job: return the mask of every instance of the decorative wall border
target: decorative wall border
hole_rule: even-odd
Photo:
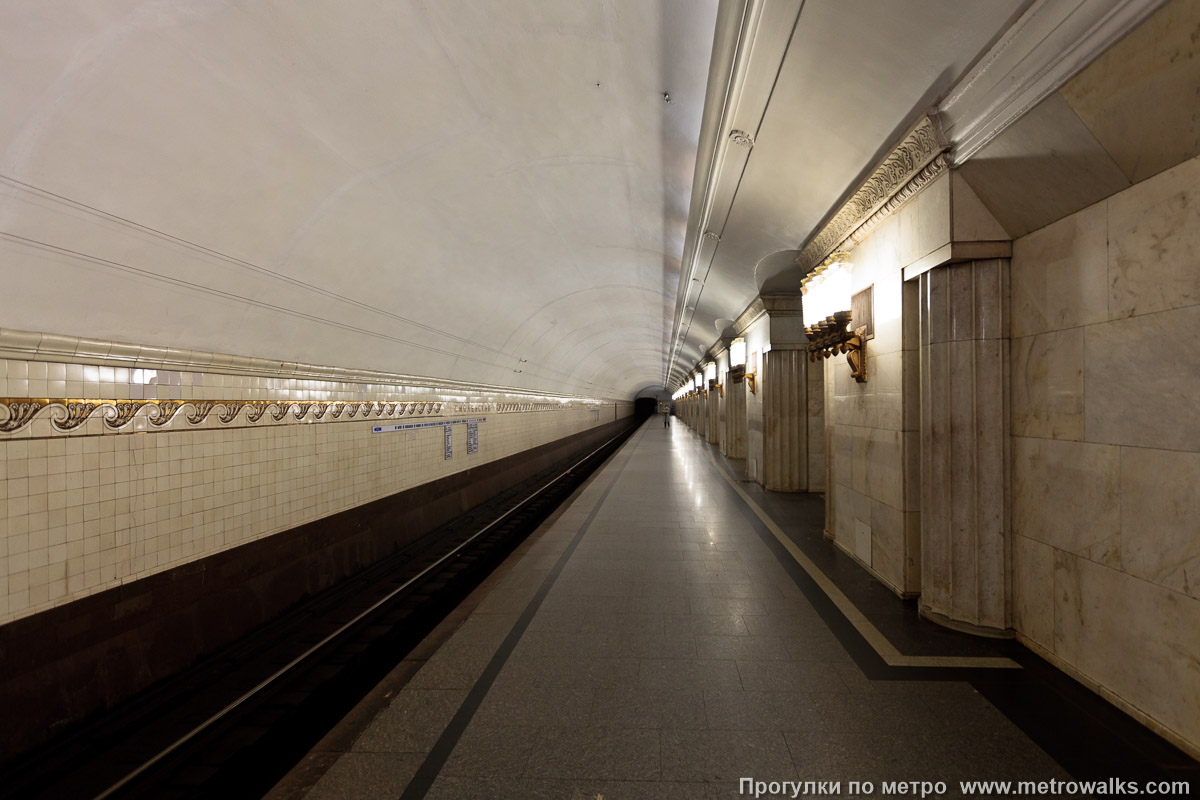
[[[441,401],[183,400],[61,399],[41,398],[0,398],[0,434],[17,434],[39,419],[48,420],[50,432],[61,434],[79,432],[90,419],[102,420],[104,432],[119,432],[131,426],[146,431],[203,427],[213,419],[221,427],[240,427],[287,424],[289,415],[297,422],[326,422],[374,419],[395,419],[467,413],[513,413],[550,411],[575,407],[557,403],[448,403]],[[244,424],[235,424],[240,416]]]
[[[804,247],[795,259],[805,272],[817,266],[827,256],[864,226],[870,225],[861,235],[860,239],[903,202],[939,175],[946,167],[944,154],[948,146],[936,118],[928,115],[922,117],[826,224]]]

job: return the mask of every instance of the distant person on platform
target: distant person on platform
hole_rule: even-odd
[[[670,428],[670,421],[671,411],[669,405],[665,404],[660,404],[660,411],[662,414],[664,422],[664,428]]]

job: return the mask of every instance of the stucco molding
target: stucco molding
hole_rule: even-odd
[[[795,261],[806,274],[867,223],[874,227],[903,202],[938,176],[945,169],[945,160],[941,157],[948,146],[936,118],[926,115],[919,120],[861,184],[819,232],[804,245]]]
[[[764,302],[761,296],[757,296],[735,320],[732,326],[737,336],[743,336],[746,330],[752,326],[766,311]]]
[[[759,296],[768,315],[774,317],[795,317],[802,316],[802,295],[798,293],[790,293],[788,294],[765,294]]]

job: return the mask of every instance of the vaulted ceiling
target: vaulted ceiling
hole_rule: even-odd
[[[716,14],[716,0],[581,0],[277,2],[73,1],[0,5],[0,257],[4,265],[0,326],[603,397],[626,397],[661,381]]]

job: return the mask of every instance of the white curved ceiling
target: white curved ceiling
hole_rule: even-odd
[[[67,0],[0,5],[0,253],[4,271],[0,326],[604,397],[626,397],[663,381],[716,12],[716,0],[582,0],[274,2],[237,3],[212,0]]]

